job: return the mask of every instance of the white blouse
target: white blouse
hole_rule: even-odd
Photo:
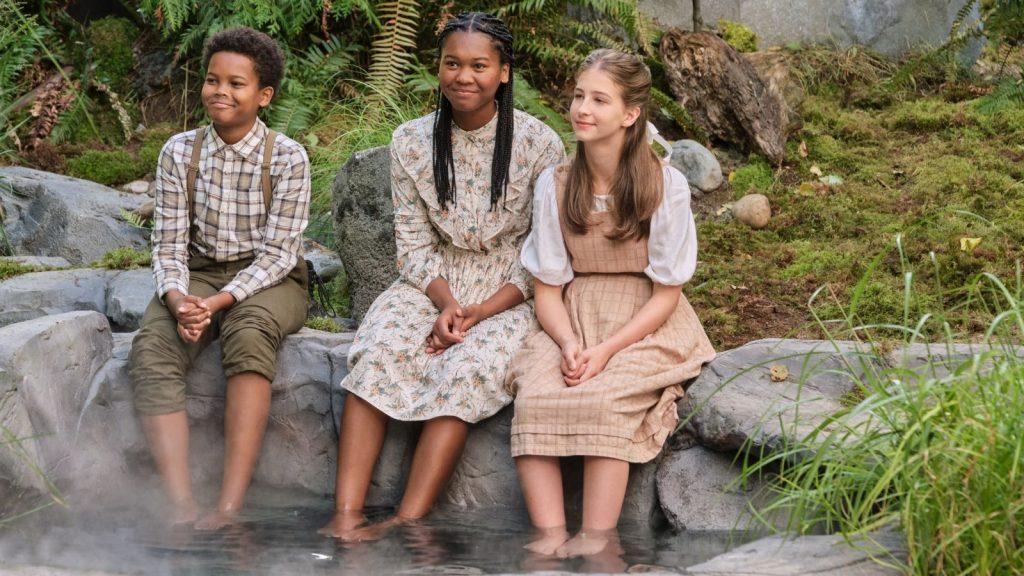
[[[666,165],[664,169],[664,198],[653,215],[647,242],[649,263],[644,272],[653,282],[664,285],[683,285],[694,275],[697,259],[697,243],[695,222],[690,207],[690,189],[684,176],[675,168]],[[544,284],[563,285],[571,281],[574,275],[561,231],[555,186],[554,167],[550,167],[540,174],[535,185],[532,229],[523,246],[520,260],[525,269]],[[594,212],[607,212],[609,196],[595,196]]]

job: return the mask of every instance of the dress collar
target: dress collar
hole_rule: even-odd
[[[488,142],[493,142],[496,134],[496,129],[499,113],[496,109],[495,113],[492,117],[486,124],[474,130],[465,130],[459,127],[453,120],[452,123],[453,128],[452,130],[453,134],[463,137],[470,141],[475,143]]]

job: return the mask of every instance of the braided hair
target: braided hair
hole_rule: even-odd
[[[513,37],[506,24],[497,17],[482,12],[464,12],[448,20],[438,36],[438,56],[442,52],[445,41],[454,32],[478,32],[491,36],[499,53],[501,65],[509,64],[509,77],[507,82],[500,85],[496,94],[498,119],[491,168],[491,180],[490,203],[492,210],[496,207],[499,199],[503,199],[507,184],[512,150],[514,117],[512,68],[514,60]],[[454,177],[454,162],[452,154],[452,134],[453,112],[451,103],[440,90],[433,128],[433,173],[439,204],[443,206],[456,201],[456,185]]]

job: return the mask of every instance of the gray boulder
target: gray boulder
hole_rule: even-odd
[[[72,264],[62,257],[21,256],[11,256],[9,257],[0,257],[0,261],[5,261],[19,264],[27,266],[34,266],[42,268],[61,269],[70,268]]]
[[[906,553],[901,534],[894,532],[876,532],[848,544],[841,535],[817,535],[789,538],[782,536],[771,536],[743,545],[700,564],[687,568],[683,574],[709,576],[794,576],[832,574],[840,574],[848,576],[897,576],[905,573],[906,568],[900,569],[906,563]]]
[[[109,281],[106,293],[106,307],[105,312],[112,325],[117,329],[129,331],[138,329],[143,315],[147,306],[155,294],[155,285],[152,272],[147,267],[134,270],[124,271],[112,276]]]
[[[673,153],[671,159],[671,165],[680,171],[686,178],[695,197],[704,192],[711,192],[719,188],[723,182],[723,177],[721,167],[717,159],[712,152],[694,140],[680,140],[673,143]]]
[[[148,246],[148,232],[130,225],[120,217],[121,210],[135,210],[147,200],[146,196],[121,192],[93,182],[21,167],[2,167],[0,171],[0,202],[4,210],[3,226],[16,255],[23,255],[63,257],[73,264],[87,264],[97,260],[111,250],[122,247],[141,249]]]
[[[0,485],[45,494],[49,492],[48,480],[77,481],[71,446],[76,433],[81,409],[85,403],[94,377],[98,375],[111,354],[112,338],[106,319],[97,312],[80,311],[40,318],[0,328],[0,427],[17,440],[18,450],[0,449]]]
[[[117,273],[99,269],[82,268],[78,269],[60,270],[23,274],[0,282],[0,326],[54,314],[79,310],[88,310],[105,313],[106,309],[106,289],[111,277]]]
[[[720,451],[735,451],[743,448],[776,450],[789,440],[802,438],[843,406],[844,399],[855,389],[855,379],[874,363],[869,354],[855,343],[802,340],[764,339],[719,354],[690,386],[684,399],[679,404],[680,419],[685,419],[694,413],[690,423],[702,445]],[[772,366],[783,366],[788,375],[773,382]]]
[[[106,314],[114,328],[120,331],[134,330],[138,328],[145,309],[155,292],[152,275],[149,269],[122,271],[86,268],[77,268],[24,274],[0,282],[0,326],[43,316],[78,310],[90,310]]]
[[[338,172],[332,188],[336,243],[348,278],[352,315],[359,321],[375,298],[398,277],[395,261],[396,253],[390,183],[390,157],[388,147],[384,146],[355,153]]]
[[[325,281],[329,281],[344,270],[343,264],[339,255],[334,251],[312,240],[304,239],[303,245],[305,259],[312,263],[318,275]]]
[[[766,502],[760,482],[742,485],[737,482],[738,468],[733,462],[735,456],[711,451],[699,445],[687,449],[669,452],[664,458],[657,472],[657,490],[660,506],[669,522],[676,530],[702,531],[711,530],[745,530],[752,528],[751,506],[758,508]]]

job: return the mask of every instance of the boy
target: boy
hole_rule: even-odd
[[[153,265],[157,294],[149,304],[132,347],[130,372],[135,388],[135,402],[149,446],[173,507],[171,523],[195,523],[195,529],[215,530],[233,522],[243,502],[258,457],[268,416],[278,347],[283,337],[302,328],[308,311],[307,274],[301,246],[301,236],[307,225],[310,194],[310,164],[301,144],[271,131],[256,117],[259,109],[270,104],[283,76],[284,56],[277,44],[266,35],[245,27],[222,31],[208,38],[203,57],[206,73],[201,99],[213,125],[173,136],[163,147],[157,169],[153,234]],[[221,493],[216,510],[200,519],[193,496],[188,461],[189,430],[185,406],[185,373],[200,351],[219,334],[227,383],[224,426],[225,456]]]

